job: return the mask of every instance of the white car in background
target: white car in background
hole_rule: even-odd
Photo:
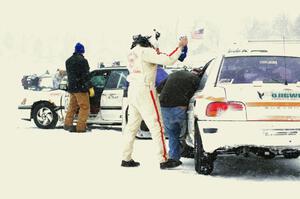
[[[126,67],[106,67],[91,72],[90,76],[95,92],[95,96],[90,99],[91,111],[87,123],[89,124],[110,125],[116,125],[121,126],[122,122],[122,117],[123,97],[127,92],[127,85],[126,76],[128,75],[128,71]],[[37,127],[44,129],[49,129],[54,128],[63,124],[69,101],[69,94],[66,90],[67,82],[66,78],[61,81],[60,88],[56,90],[50,89],[43,89],[39,92],[33,91],[24,91],[24,97],[18,107],[22,119],[30,121],[33,119]],[[43,82],[46,84],[52,84],[52,80],[48,82]]]
[[[213,171],[213,164],[218,155],[233,154],[237,155],[242,154],[246,156],[251,153],[264,158],[271,159],[278,155],[282,155],[286,158],[296,158],[299,156],[300,142],[300,49],[296,46],[287,43],[284,51],[282,42],[277,44],[272,44],[269,49],[265,43],[262,48],[258,45],[251,45],[247,48],[242,48],[228,51],[225,55],[219,57],[210,62],[207,67],[199,86],[199,89],[191,100],[188,111],[188,134],[185,142],[190,146],[194,147],[195,169],[198,173],[208,175]]]
[[[127,112],[128,108],[127,99],[127,94],[128,82],[125,80],[129,72],[126,67],[118,66],[120,67],[107,67],[92,71],[90,75],[92,84],[95,91],[95,96],[90,99],[91,111],[87,123],[89,125],[102,125],[100,126],[123,128],[127,120]],[[60,85],[60,89],[55,89],[51,88],[52,83],[52,79],[50,78],[42,82],[43,88],[38,92],[28,90],[24,91],[24,96],[18,108],[22,119],[29,121],[33,120],[36,126],[43,129],[51,129],[63,125],[64,119],[66,114],[69,101],[69,94],[66,90],[67,86],[67,79],[65,76]],[[139,138],[151,138],[147,128],[144,122],[142,122],[140,130],[137,136]],[[169,73],[176,71],[178,68],[169,67],[165,70]]]

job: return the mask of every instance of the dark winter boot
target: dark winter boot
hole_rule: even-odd
[[[137,167],[141,164],[138,162],[136,162],[132,159],[128,161],[122,160],[121,166],[124,167]]]
[[[92,131],[92,127],[91,126],[87,126],[86,129],[87,132],[91,132]]]
[[[73,128],[73,125],[69,126],[70,125],[64,125],[63,128],[64,130],[69,131],[70,131],[71,128]]]
[[[170,159],[167,160],[167,161],[160,163],[160,169],[168,169],[177,167],[182,164],[182,162],[178,160]]]
[[[86,132],[86,130],[77,130],[76,126],[72,126],[69,130],[69,132],[73,132],[82,133]]]
[[[90,132],[93,130],[89,127],[84,128],[86,129],[81,130],[77,130],[77,127],[75,126],[71,126],[73,127],[69,128],[69,132],[75,132],[82,133],[86,132]]]

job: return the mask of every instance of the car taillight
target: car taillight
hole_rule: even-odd
[[[240,111],[244,110],[244,105],[242,103],[238,102],[213,102],[209,104],[208,105],[206,111],[206,115],[209,117],[216,117],[221,115],[222,113],[228,111],[226,110],[236,111]]]

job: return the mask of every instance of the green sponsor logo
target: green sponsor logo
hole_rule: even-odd
[[[288,99],[286,98],[291,99],[295,99],[300,98],[300,93],[283,93],[277,92],[279,93],[273,93],[271,94],[272,98],[278,99],[279,98],[283,99],[282,98]]]

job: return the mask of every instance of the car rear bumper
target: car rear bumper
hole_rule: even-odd
[[[30,105],[20,105],[19,107],[18,105],[19,115],[22,120],[25,120],[30,121],[31,119],[31,110],[32,106]]]
[[[207,152],[212,152],[219,148],[224,147],[231,147],[248,146],[263,147],[277,149],[300,149],[300,122],[279,122],[241,121],[198,121],[199,130],[200,132],[204,149]]]

